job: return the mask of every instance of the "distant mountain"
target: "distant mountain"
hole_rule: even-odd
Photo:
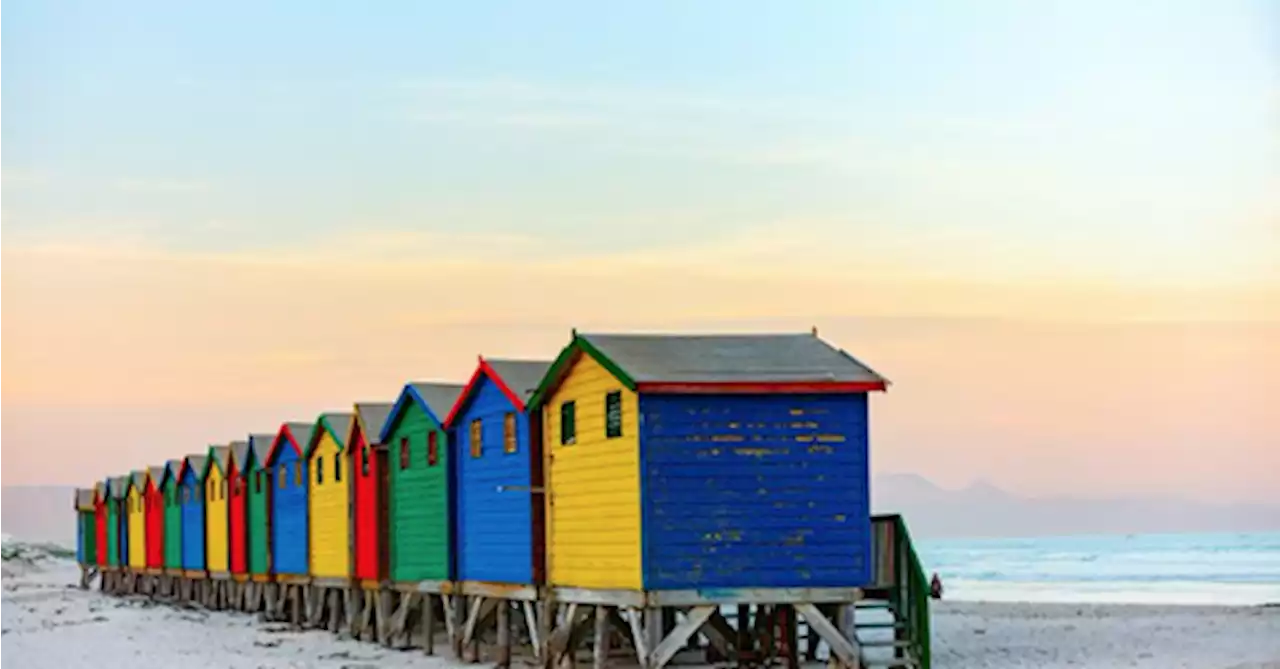
[[[986,482],[978,482],[959,490],[942,489],[921,476],[910,474],[877,475],[872,482],[873,509],[879,512],[903,513],[914,537],[983,537],[1166,532],[1257,531],[1280,530],[1280,506],[1253,504],[1217,505],[1178,499],[1144,498],[1120,499],[1085,499],[1065,497],[1028,498],[1016,496]]]

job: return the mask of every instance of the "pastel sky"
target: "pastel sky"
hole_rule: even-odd
[[[363,400],[391,400],[407,379],[466,379],[478,355],[554,357],[570,330],[807,331],[812,325],[895,382],[873,405],[873,469],[917,473],[952,487],[983,479],[1024,495],[1175,495],[1210,500],[1280,500],[1280,48],[1280,10],[1274,2],[1221,0],[1193,2],[433,3],[311,3],[8,2],[3,25],[3,483],[84,483]]]

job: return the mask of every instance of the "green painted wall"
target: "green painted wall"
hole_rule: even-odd
[[[448,499],[450,449],[446,434],[416,402],[408,402],[387,441],[387,466],[389,470],[388,521],[389,526],[390,578],[395,581],[445,580],[450,578],[450,517]],[[438,446],[438,460],[434,466],[428,466],[427,455],[428,433],[437,432]],[[402,438],[408,438],[409,462],[407,468],[401,468],[400,444]]]
[[[111,566],[119,566],[118,531],[119,524],[115,499],[112,499],[107,501],[107,537],[108,549],[107,564]]]
[[[181,506],[177,497],[178,489],[175,477],[166,477],[163,489],[165,502],[164,527],[164,565],[166,569],[182,569]]]
[[[96,525],[94,513],[90,511],[80,511],[78,514],[80,527],[79,532],[82,543],[80,558],[83,563],[96,565],[98,556],[96,544]]]
[[[246,537],[248,541],[248,568],[250,574],[268,574],[270,570],[268,535],[268,521],[269,511],[268,498],[271,488],[271,478],[265,471],[261,475],[261,485],[258,481],[260,469],[254,461],[248,471],[248,494],[246,502]]]

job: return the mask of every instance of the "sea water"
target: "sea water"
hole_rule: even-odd
[[[937,572],[943,581],[945,599],[976,601],[1011,601],[1241,605],[1280,603],[1280,532],[1257,533],[1189,534],[1152,534],[995,539],[945,539],[919,541],[916,546],[927,572]]]

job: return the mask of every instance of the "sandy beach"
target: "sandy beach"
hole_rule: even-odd
[[[191,669],[281,667],[348,668],[456,666],[452,660],[425,656],[419,651],[388,651],[373,645],[338,639],[323,631],[293,632],[283,625],[259,624],[254,617],[238,614],[176,609],[138,599],[125,601],[73,588],[78,569],[69,560],[51,559],[30,564],[6,561],[3,580],[3,658],[27,669],[65,669],[90,665],[108,669],[142,666],[182,666]],[[937,669],[1040,667],[1249,669],[1280,668],[1280,608],[980,603],[943,602],[934,609],[934,665]]]

